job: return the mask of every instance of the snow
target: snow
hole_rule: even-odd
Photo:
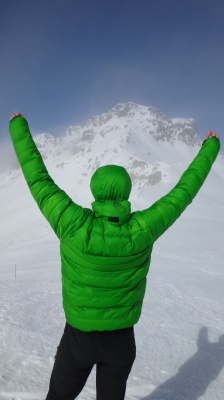
[[[224,215],[223,211],[224,197],[223,173],[224,159],[219,155],[209,176],[197,197],[177,222],[155,244],[152,258],[142,316],[135,328],[137,348],[137,357],[128,381],[126,399],[131,400],[223,400],[224,386],[224,262]],[[59,242],[37,208],[19,170],[0,177],[0,219],[1,223],[0,240],[0,400],[43,400],[46,396],[55,354],[65,323],[62,307],[59,246]],[[153,139],[147,148],[136,145],[135,154],[126,143],[122,153],[115,129],[114,145],[110,136],[111,151],[105,156],[106,143],[99,148],[99,142],[96,136],[91,145],[92,153],[87,151],[89,144],[85,143],[81,153],[68,157],[67,162],[60,168],[55,166],[60,162],[60,157],[50,152],[50,142],[48,142],[50,156],[46,161],[57,184],[65,189],[80,205],[89,206],[92,200],[88,184],[97,156],[99,164],[115,157],[115,162],[122,161],[128,165],[130,158],[145,161]],[[156,142],[151,150],[149,169],[143,172],[151,171],[153,163],[158,162],[158,168],[166,176],[155,185],[135,186],[131,197],[132,209],[143,209],[169,191],[198,150],[197,146],[188,149],[182,142],[175,142],[174,147],[165,142]],[[95,373],[94,369],[77,400],[95,400]],[[89,170],[84,174],[91,158]],[[118,153],[112,152],[116,146]],[[142,136],[139,143],[144,143]],[[137,140],[132,134],[131,139]],[[138,168],[132,172],[138,173]],[[122,130],[119,126],[119,135]]]

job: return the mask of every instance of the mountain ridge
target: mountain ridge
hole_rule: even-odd
[[[75,126],[69,126],[61,137],[57,138],[48,133],[43,133],[33,137],[50,173],[57,179],[59,169],[70,175],[68,169],[73,168],[75,177],[79,175],[78,183],[82,185],[85,180],[101,165],[117,163],[127,168],[133,181],[133,185],[138,187],[137,191],[145,186],[155,185],[159,183],[167,183],[169,179],[169,170],[173,165],[182,164],[186,165],[198,152],[201,142],[194,119],[170,118],[154,107],[143,106],[132,102],[120,103],[111,108],[108,112],[100,115],[94,116],[81,125]],[[14,169],[10,172],[11,179],[16,179],[17,174]],[[4,181],[11,181],[6,173]],[[70,186],[68,181],[66,189]]]

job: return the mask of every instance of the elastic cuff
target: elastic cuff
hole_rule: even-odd
[[[205,142],[209,139],[213,138],[219,141],[220,141],[217,137],[213,136],[211,136],[203,141],[202,146],[203,146]]]

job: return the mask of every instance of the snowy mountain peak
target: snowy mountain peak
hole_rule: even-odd
[[[151,106],[151,107],[142,106],[132,102],[127,102],[129,103],[120,103],[114,106],[111,110],[111,112],[118,116],[119,118],[136,116],[138,117],[142,115],[149,114],[149,113],[153,116],[158,118],[163,114],[156,108]]]
[[[90,119],[80,127],[82,131],[86,132],[83,138],[88,137],[90,133],[93,133],[95,129],[101,127],[102,134],[107,135],[109,127],[113,130],[116,130],[122,128],[124,133],[127,128],[133,132],[138,130],[138,135],[141,135],[141,132],[146,132],[157,141],[169,142],[173,145],[175,141],[179,141],[189,146],[196,146],[200,145],[200,138],[196,128],[195,120],[191,119],[177,118],[171,118],[163,113],[158,109],[154,107],[147,107],[131,102],[127,103],[121,103],[116,105],[107,113],[95,116]],[[69,127],[69,133],[76,128]]]
[[[81,186],[88,180],[97,167],[107,164],[116,164],[125,166],[130,174],[137,191],[142,188],[164,182],[168,182],[170,175],[169,171],[172,165],[182,164],[191,160],[193,155],[198,151],[198,147],[201,142],[193,119],[170,118],[154,107],[147,107],[130,102],[117,104],[108,112],[91,118],[81,126],[69,126],[62,138],[56,138],[47,133],[35,136],[35,141],[51,174],[58,180],[58,174],[62,177],[63,185],[65,182],[65,173],[68,174],[68,185],[71,186],[71,171],[78,177]],[[3,184],[9,181],[6,177]]]

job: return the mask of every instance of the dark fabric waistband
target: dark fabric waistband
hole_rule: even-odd
[[[66,322],[66,324],[70,329],[75,331],[84,333],[89,334],[94,334],[99,333],[97,334],[103,333],[101,334],[106,334],[111,335],[109,334],[121,333],[122,335],[122,332],[125,333],[129,331],[131,331],[130,332],[134,330],[134,328],[133,326],[121,329],[113,330],[107,331],[109,330],[101,331],[88,331],[90,332],[80,330],[71,326],[71,325]]]

